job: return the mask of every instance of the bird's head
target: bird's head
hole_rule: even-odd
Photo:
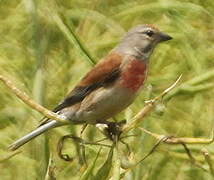
[[[135,56],[138,58],[145,60],[147,60],[156,46],[158,44],[161,42],[170,40],[172,37],[160,31],[155,27],[152,25],[138,25],[129,31],[124,37],[119,45],[116,49],[119,53],[123,53]]]

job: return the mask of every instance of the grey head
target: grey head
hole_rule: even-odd
[[[153,25],[149,25],[145,24],[147,25],[139,25],[131,29],[123,38],[121,42],[114,50],[119,53],[126,54],[134,56],[139,59],[146,60],[148,60],[150,56],[157,44],[159,44],[161,42],[170,40],[172,37],[160,31],[155,27]]]

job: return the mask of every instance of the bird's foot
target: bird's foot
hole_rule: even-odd
[[[122,127],[126,122],[126,120],[123,120],[119,122],[109,122],[107,123],[107,127],[105,129],[105,133],[109,139],[111,139],[113,142],[115,139],[119,139],[120,136],[122,132]]]

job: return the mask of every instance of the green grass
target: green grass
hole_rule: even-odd
[[[128,29],[138,24],[150,23],[154,24],[164,31],[173,36],[173,40],[158,47],[151,58],[149,77],[146,86],[134,103],[117,117],[118,120],[129,119],[137,113],[144,105],[144,101],[156,96],[175,81],[179,75],[183,74],[182,80],[177,88],[166,97],[163,105],[147,116],[141,126],[153,132],[181,137],[209,137],[213,126],[214,114],[214,84],[213,80],[214,76],[214,0],[143,0],[118,0],[100,1],[66,0],[50,1],[34,0],[12,1],[0,0],[0,73],[11,79],[16,85],[39,103],[51,110],[83,76],[89,69],[113,48]],[[122,160],[122,166],[138,161],[149,152],[156,142],[154,138],[137,129],[130,133],[138,136],[125,139],[131,149],[131,154],[128,161],[127,149],[121,143],[118,148],[118,152],[113,155],[109,148],[89,145],[85,147],[86,158],[89,168],[84,169],[78,148],[71,140],[66,143],[64,151],[74,158],[73,162],[65,162],[58,157],[56,151],[56,145],[61,136],[71,133],[78,136],[81,126],[72,126],[55,129],[39,137],[22,148],[22,153],[0,163],[0,177],[4,180],[18,180],[45,179],[48,167],[56,166],[54,173],[58,179],[79,179],[83,173],[82,179],[99,179],[118,175],[118,155]],[[213,178],[210,173],[192,165],[186,154],[181,146],[171,146],[163,144],[147,159],[127,173],[123,178],[138,180],[144,179],[153,180],[169,180],[174,179],[181,180],[204,179],[208,180]],[[0,160],[8,155],[7,146],[16,139],[29,132],[37,126],[42,116],[24,104],[11,93],[4,85],[0,83]],[[195,158],[209,171],[209,167],[201,152],[201,148],[207,148],[212,158],[214,154],[214,144],[208,145],[189,145]],[[84,134],[83,138],[92,141],[102,138],[102,134],[94,127],[90,126]],[[110,170],[112,158],[114,168]],[[51,157],[54,163],[49,164]]]

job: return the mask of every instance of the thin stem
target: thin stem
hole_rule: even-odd
[[[207,163],[209,167],[210,171],[212,175],[213,177],[214,175],[214,170],[212,160],[208,151],[206,151],[208,150],[204,148],[203,147],[202,152]]]
[[[193,138],[185,137],[179,138],[172,136],[168,136],[168,137],[164,142],[164,143],[171,144],[179,144],[183,143],[188,144],[211,144],[214,140],[214,134],[212,130],[211,138],[205,139],[207,138]],[[139,127],[139,129],[159,140],[163,138],[163,137],[167,137],[166,135],[162,135],[154,133],[151,132],[141,127]]]
[[[39,112],[45,116],[51,119],[53,119],[58,121],[64,123],[66,122],[63,116],[57,114],[40,105],[33,100],[24,92],[23,92],[16,87],[15,86],[10,80],[5,77],[1,75],[0,74],[0,79],[14,94],[26,104],[29,106],[33,109]]]

